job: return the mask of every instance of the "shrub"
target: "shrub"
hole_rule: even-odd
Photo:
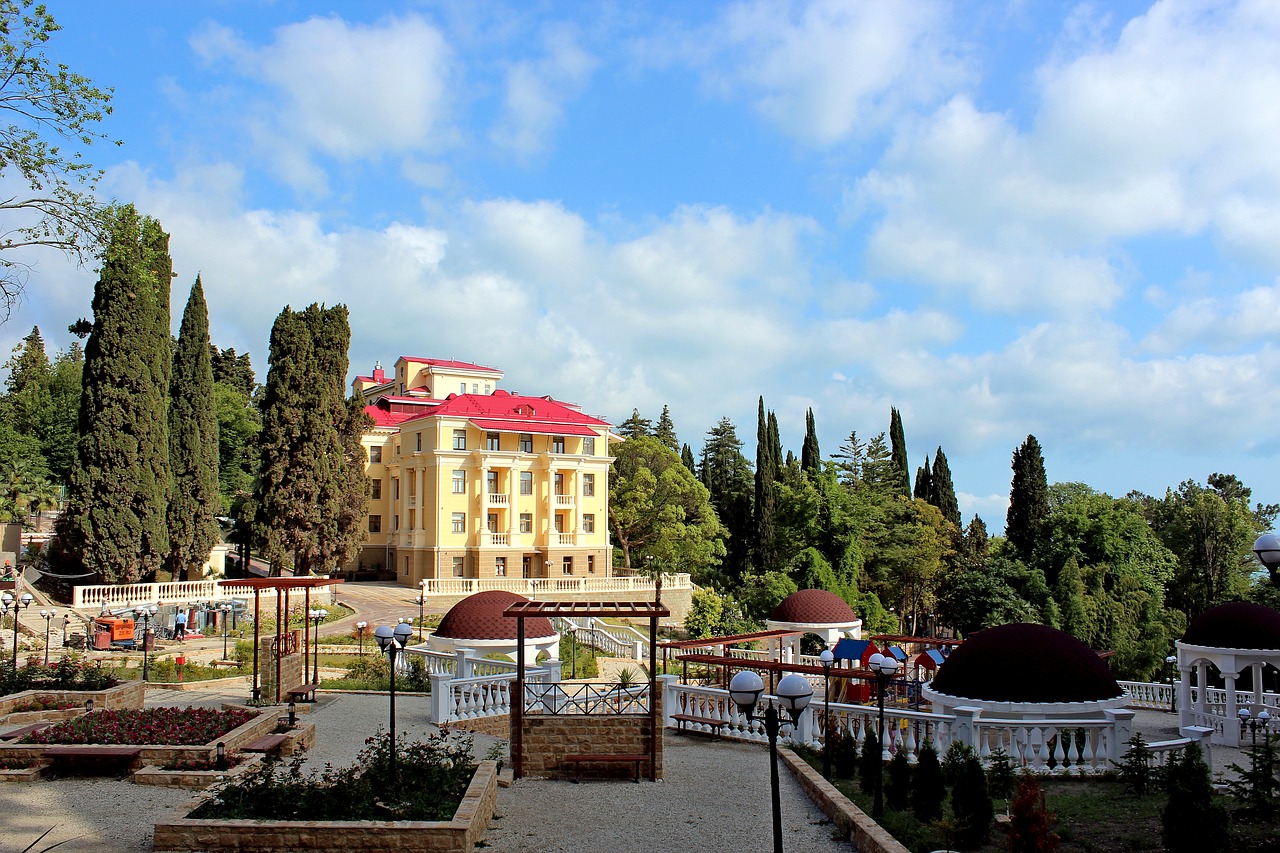
[[[941,763],[941,768],[944,780],[947,785],[953,786],[957,783],[960,770],[970,758],[974,758],[976,754],[971,746],[960,741],[952,740]]]
[[[986,771],[986,776],[989,790],[991,795],[998,798],[1008,800],[1012,795],[1017,782],[1017,778],[1010,757],[1002,746],[998,746],[995,750],[991,752],[989,765]]]
[[[1012,853],[1052,853],[1058,848],[1060,837],[1051,831],[1055,818],[1047,809],[1043,792],[1037,778],[1031,774],[1023,774],[1017,781],[1016,790],[1011,803],[1009,831],[1009,848]]]
[[[991,825],[994,818],[994,810],[983,769],[977,757],[970,751],[969,755],[957,769],[951,796],[952,811],[958,825],[957,839],[961,846],[980,846],[989,838]]]
[[[935,821],[942,814],[942,807],[946,794],[941,767],[932,741],[926,740],[918,756],[918,761],[913,778],[911,801],[912,811],[920,821]]]
[[[222,711],[205,708],[158,707],[141,709],[100,710],[30,733],[20,742],[43,744],[164,744],[197,745],[210,743],[253,717],[253,713],[239,709]]]
[[[66,655],[50,666],[44,666],[38,658],[29,659],[28,665],[14,669],[10,659],[0,660],[0,696],[32,689],[72,689],[101,690],[115,685],[119,682],[111,670],[103,668],[100,662],[89,664],[74,655]]]
[[[1277,778],[1277,760],[1275,744],[1277,736],[1264,732],[1261,741],[1253,743],[1249,751],[1249,769],[1244,768],[1234,763],[1229,767],[1238,777],[1227,782],[1228,790],[1233,798],[1245,804],[1248,814],[1260,822],[1270,822],[1275,818],[1277,811],[1276,796],[1280,789],[1280,782]]]
[[[1139,797],[1148,793],[1152,786],[1153,778],[1153,769],[1151,765],[1151,756],[1146,742],[1140,733],[1135,733],[1127,742],[1129,749],[1125,752],[1123,761],[1119,763],[1113,762],[1119,771],[1119,777],[1129,792]]]
[[[824,742],[823,753],[830,749],[830,765],[833,777],[851,779],[856,775],[858,763],[858,744],[856,739],[850,732],[834,727],[827,742]]]
[[[889,764],[888,777],[885,786],[885,796],[889,808],[900,811],[905,810],[909,807],[912,776],[912,769],[909,763],[906,749],[900,747]]]
[[[425,661],[421,656],[413,655],[408,658],[408,671],[405,677],[405,685],[404,689],[409,691],[426,692],[430,690],[430,681]]]
[[[866,725],[858,763],[859,784],[862,791],[868,793],[874,790],[878,780],[883,772],[881,744],[870,725]]]
[[[1166,850],[1176,853],[1219,849],[1227,832],[1227,816],[1224,808],[1214,801],[1209,769],[1203,759],[1199,744],[1192,743],[1169,763],[1166,778],[1168,800],[1162,814],[1162,837]]]

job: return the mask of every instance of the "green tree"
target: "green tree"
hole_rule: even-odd
[[[645,557],[653,557],[663,566],[690,571],[699,582],[705,582],[724,554],[723,536],[725,532],[710,501],[707,490],[668,448],[651,435],[627,439],[616,446],[610,476],[609,521],[617,553],[624,569],[641,569]]]
[[[839,479],[842,484],[851,488],[862,480],[863,467],[865,460],[866,446],[858,437],[854,429],[832,458],[836,465]]]
[[[237,388],[222,382],[214,382],[214,396],[218,425],[218,479],[221,498],[221,514],[232,515],[234,503],[252,491],[254,475],[257,465],[256,441],[262,427],[260,412],[250,399]]]
[[[926,822],[935,820],[941,816],[943,804],[946,794],[941,768],[937,752],[931,740],[926,740],[919,753],[911,791],[911,804],[913,812],[919,820]]]
[[[210,361],[215,383],[223,384],[238,391],[246,398],[252,398],[257,388],[256,381],[249,353],[237,354],[233,347],[222,351],[210,343]]]
[[[741,451],[743,445],[731,421],[722,417],[715,427],[709,430],[702,452],[699,467],[699,479],[707,488],[711,502],[727,532],[725,568],[730,577],[737,578],[749,571],[752,550],[755,539],[752,502],[754,490],[754,475],[751,465]]]
[[[866,568],[871,588],[883,602],[894,602],[904,621],[904,629],[914,634],[921,614],[931,612],[934,608],[938,586],[943,576],[944,561],[953,556],[957,532],[935,507],[922,500],[899,499],[884,506],[884,518],[871,530],[871,548],[866,561]]]
[[[651,421],[641,417],[637,409],[633,409],[632,415],[618,427],[618,432],[625,438],[633,438],[643,436],[649,436],[653,435],[653,426]]]
[[[754,562],[756,570],[760,572],[773,571],[779,567],[779,559],[776,548],[776,489],[779,461],[772,446],[769,428],[769,417],[765,410],[762,396],[758,401],[758,409],[754,512],[755,519]]]
[[[1033,435],[1029,435],[1023,444],[1015,451],[1012,461],[1013,474],[1006,523],[1006,538],[1014,550],[1015,556],[1025,562],[1031,562],[1039,542],[1040,525],[1048,513],[1048,490],[1043,459],[1039,443]]]
[[[82,393],[84,353],[77,341],[73,342],[66,352],[61,352],[55,357],[44,397],[46,403],[32,411],[32,427],[53,481],[66,484],[76,457],[79,434],[79,413]]]
[[[209,356],[208,317],[201,279],[197,276],[185,308],[173,361],[169,413],[170,464],[173,478],[172,498],[168,506],[168,525],[170,540],[168,567],[173,579],[197,580],[211,548],[220,538],[216,517],[221,507],[218,478],[218,426],[213,376]]]
[[[34,383],[41,385],[47,383],[51,367],[45,348],[45,344],[37,325],[13,351],[13,355],[4,366],[10,372],[5,381],[5,387],[9,394],[16,394]]]
[[[895,493],[907,497],[911,497],[911,484],[909,466],[909,458],[907,453],[905,437],[901,416],[896,407],[892,407],[890,431],[891,457],[893,469],[893,485]]]
[[[896,751],[889,765],[884,791],[886,802],[889,808],[900,811],[904,811],[909,807],[913,773],[906,750],[901,748]]]
[[[1227,837],[1228,820],[1225,809],[1216,800],[1211,781],[1209,768],[1204,761],[1199,745],[1193,742],[1168,764],[1166,780],[1167,802],[1162,814],[1162,838],[1165,849],[1171,853],[1197,853],[1201,851],[1222,849],[1223,840]]]
[[[922,500],[928,500],[932,491],[931,480],[931,469],[928,455],[926,457],[925,464],[917,469],[912,492],[912,497]]]
[[[1061,629],[1087,644],[1091,644],[1095,633],[1093,621],[1090,616],[1082,573],[1076,557],[1072,555],[1059,573],[1055,593],[1055,597],[1059,608]]]
[[[930,478],[929,503],[938,508],[944,517],[959,529],[961,524],[961,516],[948,461],[940,445],[935,454]]]
[[[154,241],[144,246],[143,231],[154,232],[130,205],[114,210],[111,234],[93,300],[94,324],[86,347],[76,462],[71,472],[68,504],[60,519],[58,534],[65,558],[97,574],[107,583],[130,583],[155,574],[169,546],[165,521],[169,473],[157,465],[162,457],[167,462],[167,385],[161,385],[164,375],[157,373],[158,291],[170,283],[155,281]],[[165,447],[163,457],[153,450],[160,442]]]
[[[690,447],[687,443],[682,445],[680,456],[681,461],[690,473],[696,475],[696,464]]]
[[[7,317],[24,289],[29,268],[13,252],[21,247],[38,246],[57,248],[80,263],[96,257],[112,224],[93,192],[100,173],[83,156],[93,142],[106,138],[97,126],[110,111],[111,89],[99,89],[86,77],[57,62],[48,42],[61,29],[44,5],[28,0],[0,0],[0,107],[13,120],[0,128],[0,173],[7,187],[0,195],[0,210],[7,221],[0,236],[0,299]]]
[[[680,447],[673,421],[670,415],[668,406],[664,404],[658,423],[654,429],[653,435],[666,446],[674,452],[679,452]]]
[[[994,808],[983,769],[977,757],[970,755],[960,764],[951,796],[952,812],[959,826],[957,840],[962,847],[980,846],[989,838],[991,826],[994,819]]]
[[[802,447],[801,460],[801,470],[815,477],[819,471],[821,460],[819,445],[816,433],[816,426],[814,417],[811,407],[806,412],[806,432]]]
[[[882,496],[891,497],[900,493],[898,473],[886,440],[886,434],[882,432],[871,439],[868,443],[862,468],[862,481],[869,489]]]

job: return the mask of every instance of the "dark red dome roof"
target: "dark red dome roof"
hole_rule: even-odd
[[[1123,692],[1105,662],[1084,643],[1069,634],[1043,625],[1019,623],[990,628],[976,633],[957,646],[938,669],[932,684],[932,690],[946,695],[992,702],[1060,703],[1097,701],[1121,696]]]
[[[528,600],[523,596],[507,591],[495,590],[473,594],[454,605],[445,615],[435,633],[439,637],[456,639],[515,640],[518,634],[517,618],[503,616],[503,611],[513,603]],[[525,638],[547,637],[556,633],[548,619],[540,616],[525,619]]]
[[[773,621],[796,623],[847,623],[857,621],[857,617],[851,607],[840,597],[828,591],[817,589],[807,589],[795,592],[783,600],[771,613],[769,619]]]
[[[1248,602],[1238,601],[1219,605],[1203,612],[1193,619],[1183,638],[1183,642],[1192,645],[1220,648],[1280,650],[1280,613],[1265,606]]]

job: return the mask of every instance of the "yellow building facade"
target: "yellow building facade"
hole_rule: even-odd
[[[399,583],[415,587],[421,579],[603,577],[611,574],[611,549],[607,530],[611,425],[551,397],[532,397],[500,390],[501,370],[462,362],[402,356],[389,376],[378,365],[372,375],[355,378],[352,392],[363,395],[375,424],[363,437],[372,492],[365,524],[369,535],[353,568],[394,572]]]

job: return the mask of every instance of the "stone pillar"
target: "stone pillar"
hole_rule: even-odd
[[[680,707],[677,695],[677,689],[679,681],[679,677],[675,675],[659,675],[656,679],[657,684],[656,691],[661,697],[662,705],[662,728],[675,727],[675,722],[670,715],[678,712]]]
[[[1236,681],[1238,673],[1233,673],[1222,672],[1226,694],[1226,721],[1223,734],[1224,741],[1229,745],[1238,747],[1241,741],[1241,737],[1238,713],[1238,706],[1236,692]]]
[[[1212,735],[1215,733],[1213,728],[1201,726],[1189,726],[1185,731],[1184,736],[1194,739],[1198,742],[1203,754],[1204,760],[1209,767],[1213,768],[1212,753]]]
[[[455,655],[457,663],[455,677],[460,678],[469,678],[473,676],[473,666],[468,657],[474,654],[474,650],[469,648],[455,648]]]
[[[431,686],[431,695],[430,704],[432,721],[438,725],[448,721],[452,708],[452,699],[451,682],[454,677],[452,673],[443,672],[429,674]]]
[[[981,717],[982,709],[974,706],[958,706],[951,711],[955,717],[951,734],[951,739],[971,746],[976,753],[980,750],[977,741],[977,730],[976,721]],[[938,745],[939,752],[945,754],[946,750],[944,746]]]
[[[1179,682],[1174,686],[1177,693],[1176,704],[1178,723],[1180,731],[1191,724],[1190,715],[1191,699],[1190,676],[1190,668],[1179,666]]]
[[[1110,721],[1112,734],[1108,747],[1108,757],[1110,761],[1120,763],[1127,748],[1127,743],[1133,736],[1134,731],[1133,722],[1135,712],[1125,709],[1106,709],[1103,714]]]
[[[1207,675],[1207,664],[1203,661],[1196,663],[1197,678],[1196,699],[1195,697],[1194,708],[1197,713],[1202,714],[1206,713],[1207,691],[1206,683]]]
[[[799,720],[794,724],[790,739],[794,744],[811,745],[814,739],[813,733],[815,729],[814,716],[816,704],[811,699],[810,703],[800,715]],[[785,721],[788,713],[780,708],[779,713]]]
[[[546,672],[543,681],[548,684],[560,682],[562,677],[562,661],[555,658],[549,658],[540,665]]]
[[[638,661],[642,661],[646,660],[647,655],[645,654],[644,641],[640,640],[635,640],[632,645],[632,659]]]

